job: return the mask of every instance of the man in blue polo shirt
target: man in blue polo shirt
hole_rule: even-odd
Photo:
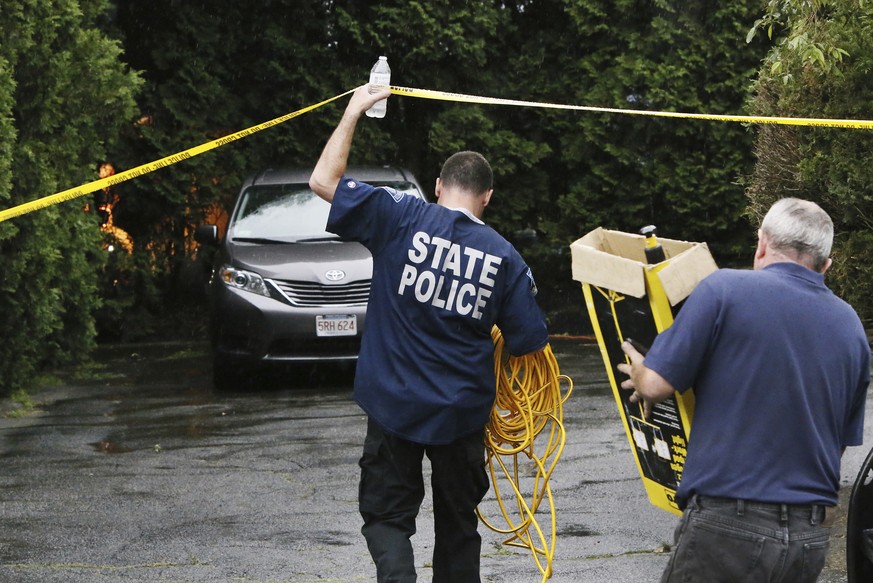
[[[548,339],[545,319],[535,300],[536,288],[529,268],[511,245],[480,219],[492,196],[492,171],[487,161],[477,152],[460,152],[447,159],[436,182],[437,205],[382,187],[374,187],[344,175],[354,130],[362,113],[391,94],[385,90],[371,95],[365,85],[354,93],[337,127],[325,147],[309,182],[314,192],[332,204],[327,230],[362,243],[373,253],[373,275],[367,320],[354,383],[354,397],[369,417],[362,459],[359,504],[364,523],[362,530],[377,569],[378,582],[406,583],[417,580],[410,539],[424,494],[422,460],[425,453],[431,461],[435,532],[433,583],[479,583],[480,540],[475,509],[489,488],[484,462],[484,431],[495,397],[493,326],[499,326],[510,353],[518,356],[544,349]]]
[[[834,229],[829,216],[813,202],[790,198],[775,202],[761,223],[753,270],[719,270],[703,280],[686,301],[672,326],[658,336],[645,358],[626,342],[622,347],[631,362],[617,367],[630,377],[621,386],[635,391],[630,400],[643,403],[647,409],[672,394],[693,387],[696,402],[685,467],[676,497],[684,512],[676,534],[676,545],[661,582],[756,582],[813,583],[823,568],[830,537],[827,510],[838,503],[841,454],[845,447],[862,444],[864,407],[869,381],[870,347],[857,313],[824,285],[824,273],[828,267]]]

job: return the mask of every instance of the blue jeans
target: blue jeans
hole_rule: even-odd
[[[694,496],[688,503],[675,534],[675,548],[660,583],[814,583],[823,568],[829,545],[830,528],[821,524],[825,519],[825,506],[800,506],[746,502],[729,499]]]
[[[480,583],[480,564],[481,542],[475,510],[490,486],[485,466],[484,430],[459,439],[447,445],[424,445],[411,442],[385,432],[373,421],[369,419],[363,452],[360,462],[359,508],[364,521],[362,531],[377,569],[377,583],[412,583],[416,581],[413,551],[410,538],[416,531],[416,519],[424,494],[422,464],[424,453],[430,458],[432,472],[431,479],[434,513],[433,583]]]

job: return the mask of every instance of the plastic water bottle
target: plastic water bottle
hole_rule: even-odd
[[[371,69],[369,83],[379,85],[386,86],[390,86],[390,68],[388,64],[386,56],[380,56],[378,60]],[[366,111],[366,115],[370,117],[381,118],[385,117],[387,106],[387,99],[383,99],[374,104],[371,108]]]
[[[656,236],[657,230],[654,225],[649,225],[640,229],[640,234],[645,235],[645,245],[644,249],[646,258],[648,264],[656,264],[665,260],[665,254],[663,249]]]

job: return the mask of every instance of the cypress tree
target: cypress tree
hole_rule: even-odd
[[[101,0],[8,0],[0,14],[0,119],[0,199],[7,208],[97,179],[97,165],[106,155],[107,144],[132,117],[138,78],[121,63],[119,44],[106,36],[97,26],[109,5]],[[0,382],[0,393],[24,388],[41,368],[86,359],[95,344],[95,313],[100,303],[97,287],[105,257],[95,213],[82,212],[87,200],[78,199],[0,223],[0,254],[3,258],[4,276],[0,282]]]

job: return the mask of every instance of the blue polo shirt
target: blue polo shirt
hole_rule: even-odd
[[[657,337],[645,359],[645,365],[659,373],[680,391],[694,386],[695,407],[686,462],[677,495],[681,508],[693,494],[775,503],[836,505],[839,485],[841,452],[844,447],[862,444],[864,407],[869,379],[870,349],[863,326],[854,310],[825,287],[823,275],[793,262],[771,264],[760,270],[720,270],[704,279],[685,302],[673,325]]]
[[[531,271],[510,243],[468,212],[450,209],[382,187],[376,188],[344,176],[336,191],[326,229],[348,239],[360,241],[373,253],[373,276],[366,324],[354,384],[354,397],[363,410],[386,430],[408,440],[426,444],[445,444],[484,428],[495,399],[494,347],[490,332],[495,324],[501,329],[509,353],[519,356],[544,348],[548,340],[546,321],[534,298],[536,289]]]

